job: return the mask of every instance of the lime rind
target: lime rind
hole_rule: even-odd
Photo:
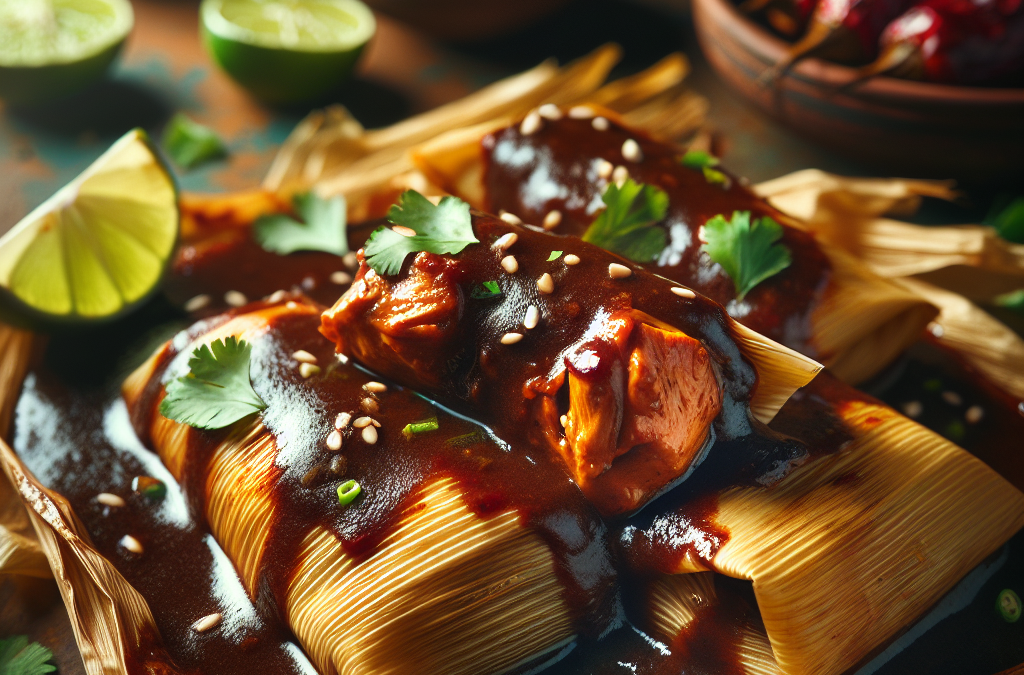
[[[94,57],[121,43],[131,31],[134,21],[132,6],[128,0],[0,0],[0,68],[31,68],[76,63]]]
[[[0,286],[34,311],[53,317],[74,318],[97,318],[115,315],[143,299],[158,284],[176,243],[178,230],[177,192],[173,176],[153,149],[146,134],[137,128],[124,136],[86,170],[22,220],[0,240]]]
[[[204,0],[200,8],[202,24],[207,31],[219,38],[259,47],[313,53],[337,53],[358,49],[367,43],[376,31],[375,17],[368,7],[357,0]]]

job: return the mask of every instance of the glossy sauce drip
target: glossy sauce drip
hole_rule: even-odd
[[[700,230],[707,220],[719,214],[730,219],[734,211],[750,211],[753,217],[770,216],[782,223],[783,216],[731,176],[727,186],[707,182],[702,171],[680,165],[681,151],[612,122],[606,132],[593,129],[592,121],[568,118],[545,120],[540,130],[524,136],[518,126],[506,128],[485,137],[482,142],[486,207],[490,212],[509,211],[528,223],[541,224],[550,211],[559,210],[562,219],[553,233],[581,237],[604,205],[600,199],[611,177],[599,175],[602,162],[625,167],[633,180],[657,186],[667,193],[669,200],[668,215],[661,224],[667,232],[669,245],[649,267],[669,279],[689,286],[726,307],[732,316],[752,329],[804,353],[815,356],[810,321],[830,278],[830,264],[810,235],[786,226],[781,242],[790,249],[793,262],[788,268],[755,287],[742,301],[737,301],[733,282],[701,249]],[[622,147],[629,138],[638,142],[643,158],[638,162],[625,160]]]
[[[412,392],[390,385],[386,392],[370,395],[363,386],[374,378],[352,365],[342,363],[334,356],[333,345],[318,334],[319,315],[307,313],[276,315],[265,334],[253,340],[252,386],[269,406],[260,416],[279,447],[275,465],[280,471],[273,489],[275,515],[261,568],[262,603],[282,607],[303,539],[317,525],[333,533],[346,552],[358,561],[374,553],[406,509],[415,503],[419,488],[440,478],[454,478],[470,510],[485,518],[513,509],[550,546],[575,628],[583,635],[599,635],[616,615],[616,578],[602,520],[560,469],[541,452],[533,452],[529,446],[507,446],[488,435],[482,427],[444,412]],[[183,484],[196,512],[205,512],[205,483],[211,455],[228,432],[196,432],[189,448]],[[378,442],[368,445],[349,424],[340,453],[332,452],[324,445],[339,413],[349,413],[353,420],[367,414],[360,406],[369,397],[380,409],[368,415],[380,423]],[[175,354],[166,354],[133,418],[144,439],[155,409],[163,369],[173,366]],[[356,479],[364,492],[348,507],[338,506],[337,486],[346,479]],[[291,354],[302,349],[315,356],[323,371],[304,379]],[[406,437],[401,430],[408,424],[434,417],[438,420],[439,429]],[[340,475],[330,469],[333,458],[344,457],[345,471]],[[200,335],[207,326],[202,325],[188,336]]]

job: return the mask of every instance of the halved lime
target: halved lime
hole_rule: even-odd
[[[376,30],[375,18],[367,6],[357,0],[203,0],[200,10],[203,40],[212,57],[231,77],[258,97],[272,103],[313,102],[330,92],[349,77],[364,47]]]
[[[116,56],[133,25],[133,13],[129,0],[0,0],[0,98],[15,104],[35,103],[76,92],[101,77]]]
[[[0,288],[24,306],[48,318],[78,320],[114,316],[142,300],[158,284],[175,245],[179,220],[176,189],[173,177],[155,153],[144,131],[136,129],[121,138],[86,170],[22,220],[0,240]]]

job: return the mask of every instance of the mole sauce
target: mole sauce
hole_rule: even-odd
[[[791,251],[792,265],[752,289],[741,302],[737,300],[734,286],[728,275],[701,250],[700,230],[707,220],[719,214],[729,219],[735,211],[750,211],[753,218],[769,216],[784,224],[785,217],[733,177],[726,177],[727,185],[708,182],[701,170],[680,165],[680,150],[612,122],[607,130],[597,131],[590,120],[566,118],[545,121],[539,130],[525,136],[517,125],[497,131],[483,138],[485,206],[490,212],[509,211],[528,223],[540,224],[552,209],[561,212],[561,221],[553,233],[581,237],[604,205],[600,198],[611,177],[600,173],[602,163],[626,167],[632,180],[660,187],[669,197],[668,215],[661,223],[668,236],[668,246],[648,268],[674,281],[687,285],[726,307],[732,316],[754,330],[810,356],[815,356],[810,320],[830,279],[830,263],[809,234],[785,225],[781,242]],[[632,162],[623,158],[623,142],[633,138],[641,149],[642,161]]]

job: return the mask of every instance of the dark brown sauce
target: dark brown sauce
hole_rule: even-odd
[[[612,122],[606,132],[593,129],[591,121],[567,118],[545,121],[539,131],[523,136],[518,126],[506,128],[485,137],[482,142],[486,206],[491,212],[510,211],[528,223],[540,224],[551,210],[559,210],[563,217],[553,233],[580,237],[604,206],[600,199],[608,180],[599,177],[597,166],[603,161],[625,166],[634,180],[660,187],[669,197],[668,215],[661,224],[668,234],[669,245],[649,268],[672,280],[687,285],[726,307],[732,316],[754,330],[813,357],[815,353],[809,320],[828,284],[831,266],[811,236],[792,227],[784,227],[782,242],[791,250],[793,263],[786,269],[757,286],[741,301],[737,301],[734,286],[723,270],[701,251],[700,228],[716,214],[729,218],[734,211],[749,210],[754,218],[768,216],[783,221],[780,213],[731,176],[728,187],[708,182],[700,169],[690,169],[679,164],[680,150]],[[639,144],[644,158],[639,163],[623,159],[622,144],[631,137]]]

